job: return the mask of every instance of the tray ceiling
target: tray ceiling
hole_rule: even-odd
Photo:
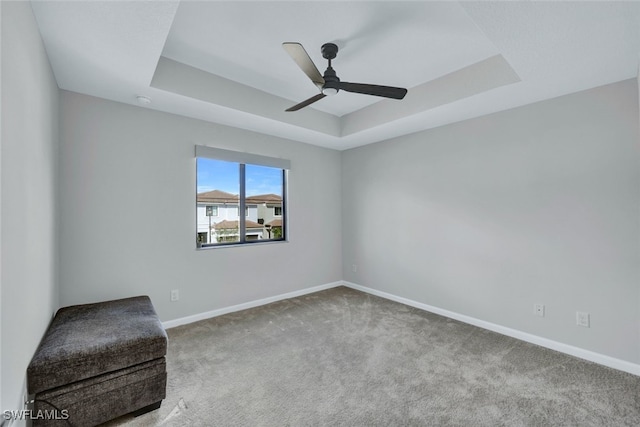
[[[379,1],[371,2],[171,1],[153,2],[131,1],[32,1],[32,5],[59,88],[135,105],[137,95],[145,95],[153,101],[144,107],[238,127],[336,149],[346,149],[618,81],[637,76],[640,47],[640,3],[628,2],[468,2]],[[333,42],[341,48],[332,65],[342,80],[405,87],[410,91],[403,101],[341,92],[291,114],[283,110],[317,93],[317,89],[280,46],[284,41],[302,42],[321,73],[327,66],[319,51],[322,43]]]

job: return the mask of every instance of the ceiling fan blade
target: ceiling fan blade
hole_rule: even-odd
[[[356,83],[344,82],[338,82],[334,85],[339,89],[349,92],[358,93],[396,99],[403,99],[407,92],[407,89],[403,88]]]
[[[325,97],[326,95],[320,93],[298,104],[293,106],[286,110],[284,111],[288,112],[291,112],[296,111],[309,105]]]
[[[300,68],[312,81],[317,87],[321,89],[325,82],[324,78],[315,65],[302,45],[296,42],[284,42],[282,45],[285,50],[292,58]]]

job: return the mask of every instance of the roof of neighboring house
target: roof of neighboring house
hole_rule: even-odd
[[[197,193],[197,202],[202,203],[230,203],[237,204],[239,201],[239,196],[235,194],[230,193],[219,190],[214,190],[206,192]],[[261,195],[255,195],[246,198],[246,204],[275,204],[282,205],[282,197],[275,194],[263,194]]]
[[[262,195],[256,195],[245,198],[247,203],[258,204],[266,203],[267,204],[282,204],[282,197],[278,195],[274,194],[264,194]]]
[[[212,226],[216,229],[238,229],[239,225],[237,220],[224,220]],[[254,228],[263,228],[263,225],[257,223],[249,220],[245,220],[245,225],[247,229]]]
[[[240,201],[238,195],[233,194],[229,193],[219,190],[214,190],[206,192],[197,193],[197,202],[206,203],[232,203],[236,204]]]
[[[278,218],[269,222],[267,225],[273,227],[282,227],[282,219]]]

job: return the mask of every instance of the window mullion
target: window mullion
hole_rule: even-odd
[[[288,228],[286,223],[288,218],[287,207],[287,190],[288,192],[287,184],[287,180],[286,178],[287,174],[287,170],[282,170],[282,202],[281,213],[282,223],[281,227],[282,233],[281,238],[286,240],[288,237],[286,234]]]
[[[239,218],[239,234],[240,232],[239,241],[243,244],[246,240],[246,218],[245,211],[246,207],[245,194],[245,166],[244,162],[239,164],[240,169],[239,198],[239,210],[238,214]]]

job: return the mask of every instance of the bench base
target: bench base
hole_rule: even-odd
[[[159,408],[161,401],[165,398],[166,382],[166,360],[162,358],[136,366],[113,372],[65,386],[35,394],[34,399],[34,412],[42,411],[51,413],[54,408],[58,408],[58,415],[63,409],[68,416],[68,421],[63,419],[34,419],[32,425],[36,427],[45,426],[69,426],[69,422],[74,426],[93,426],[130,413],[137,415]]]
[[[135,417],[137,417],[145,414],[152,411],[160,408],[162,401],[158,401],[158,402],[152,404],[138,410],[132,412],[131,414]]]

